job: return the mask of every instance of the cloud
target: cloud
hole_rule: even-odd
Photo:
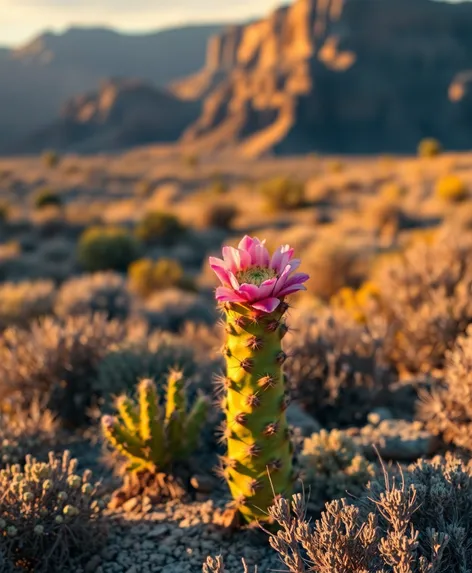
[[[132,2],[125,0],[53,0],[0,0],[0,42],[23,41],[27,38],[45,29],[64,29],[71,25],[98,26],[106,26],[118,28],[127,31],[143,31],[193,22],[236,21],[262,15],[281,3],[277,0],[136,0]]]

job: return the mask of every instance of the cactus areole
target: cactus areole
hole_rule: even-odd
[[[216,290],[216,298],[223,308],[226,316],[226,341],[223,351],[226,361],[226,376],[221,378],[222,402],[227,421],[222,429],[222,438],[227,442],[227,454],[222,460],[221,472],[229,485],[235,506],[247,522],[266,521],[268,517],[267,510],[276,495],[290,495],[292,480],[292,451],[285,411],[288,404],[282,368],[286,357],[282,349],[281,341],[287,330],[283,317],[288,307],[284,297],[294,292],[305,289],[304,284],[309,275],[295,272],[301,262],[293,257],[293,250],[288,245],[279,247],[271,258],[263,241],[245,236],[237,248],[223,247],[223,259],[210,257],[210,265],[222,283]]]

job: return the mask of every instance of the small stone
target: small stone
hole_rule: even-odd
[[[101,559],[99,555],[94,555],[88,562],[85,567],[85,572],[88,573],[96,573],[97,569],[101,563]]]
[[[287,419],[289,425],[299,429],[303,436],[308,437],[315,433],[319,432],[322,428],[318,421],[306,412],[295,402],[291,402],[286,411]]]
[[[199,493],[211,493],[215,488],[215,482],[210,476],[200,475],[193,475],[190,482],[192,487]]]
[[[139,502],[138,498],[135,497],[128,500],[124,503],[122,507],[125,512],[129,512],[131,513],[137,507]]]

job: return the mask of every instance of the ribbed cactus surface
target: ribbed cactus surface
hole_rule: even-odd
[[[225,303],[224,307],[226,316],[226,343],[223,350],[226,361],[226,376],[221,382],[224,390],[223,403],[226,419],[223,436],[227,443],[227,455],[222,460],[222,472],[228,483],[236,506],[244,518],[249,522],[268,520],[267,509],[278,494],[289,496],[291,492],[292,474],[292,448],[286,416],[287,399],[282,368],[286,356],[282,349],[281,341],[287,330],[282,317],[287,307],[284,302],[272,313],[262,314],[245,305]]]

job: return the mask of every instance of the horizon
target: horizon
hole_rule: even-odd
[[[101,0],[99,9],[94,5],[92,0],[44,0],[41,7],[35,6],[34,0],[0,0],[0,48],[16,48],[47,32],[61,34],[71,28],[103,28],[129,35],[143,35],[164,30],[189,26],[236,23],[262,17],[276,7],[294,2],[291,0],[227,0],[224,4],[217,0],[204,0],[203,7],[196,8],[193,0],[179,0],[178,4],[174,4],[174,0],[161,0],[159,9],[151,0],[136,0],[131,10],[126,0]]]
[[[0,0],[0,48],[14,49],[23,45],[44,33],[61,34],[71,28],[104,28],[128,35],[143,35],[168,29],[190,26],[238,23],[262,17],[279,6],[290,4],[296,0],[227,0],[223,3],[218,0],[204,0],[203,5],[195,8],[194,0],[180,0],[177,8],[173,0],[161,0],[161,7],[157,9],[151,0],[137,0],[133,5],[131,11],[127,0],[101,0],[99,9],[94,4],[94,0],[44,0],[41,7],[35,6],[35,0]],[[471,0],[432,0],[453,3],[468,2]]]

